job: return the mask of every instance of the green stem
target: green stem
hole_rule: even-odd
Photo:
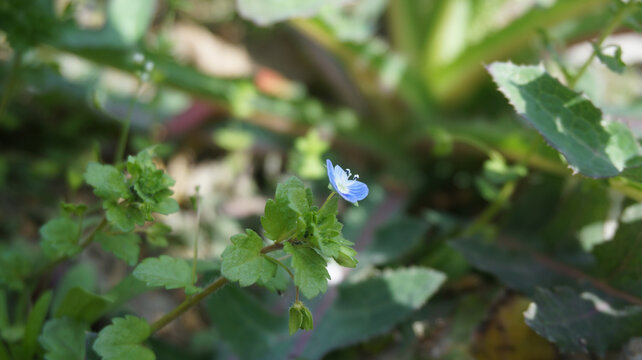
[[[118,164],[122,160],[124,156],[128,137],[131,124],[131,118],[136,101],[138,92],[139,92],[141,85],[139,84],[136,89],[133,97],[131,98],[130,103],[126,117],[123,122],[119,139],[117,149],[114,160],[114,164]]]
[[[5,115],[4,114],[14,90],[17,84],[18,76],[18,71],[21,65],[22,61],[22,52],[19,51],[15,53],[13,62],[10,70],[9,77],[4,87],[2,97],[0,101],[0,123]]]
[[[156,332],[172,321],[180,316],[192,307],[197,304],[211,294],[219,289],[224,285],[230,281],[222,276],[212,283],[206,287],[203,291],[188,298],[175,308],[155,322],[150,326],[152,334]],[[260,252],[264,254],[284,248],[283,247],[283,243],[275,243],[265,247]]]
[[[614,16],[611,21],[604,30],[596,43],[596,47],[599,49],[606,38],[610,35],[616,30],[619,25],[629,13],[636,5],[635,1],[630,1],[627,5],[620,7]],[[570,79],[569,84],[569,88],[574,88],[579,80],[595,58],[597,54],[597,49],[592,52],[590,56],[584,63],[576,74]]]
[[[495,200],[475,219],[471,225],[464,229],[460,235],[465,237],[473,235],[479,231],[484,226],[490,222],[494,218],[510,199],[515,189],[516,185],[516,181],[510,181],[503,186]]]
[[[198,249],[198,243],[200,228],[200,213],[201,213],[200,209],[198,193],[197,193],[195,201],[196,211],[196,215],[195,234],[194,243],[192,271],[191,278],[192,284],[196,284],[197,271]]]

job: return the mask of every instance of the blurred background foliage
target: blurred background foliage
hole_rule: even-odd
[[[290,337],[287,333],[287,309],[291,297],[255,288],[226,287],[149,341],[159,359],[295,358],[372,359],[589,359],[593,356],[634,359],[642,357],[640,228],[642,185],[623,176],[595,180],[573,172],[558,152],[519,118],[491,80],[483,66],[499,59],[532,64],[541,62],[550,73],[567,81],[591,55],[593,41],[607,28],[623,3],[617,0],[135,0],[1,0],[0,5],[0,290],[0,334],[6,346],[25,338],[26,314],[43,290],[55,287],[53,305],[74,285],[110,297],[109,315],[135,313],[153,321],[181,301],[181,293],[153,291],[132,283],[128,263],[108,256],[94,243],[76,260],[34,279],[41,258],[38,227],[60,211],[60,202],[89,204],[89,214],[99,208],[81,177],[88,161],[112,161],[124,119],[132,121],[128,154],[158,143],[159,162],[176,181],[174,196],[184,211],[160,219],[165,224],[146,229],[141,257],[163,253],[189,258],[197,219],[189,201],[198,186],[201,199],[199,266],[205,278],[218,274],[220,254],[233,234],[258,226],[265,202],[278,182],[294,173],[323,194],[327,184],[323,160],[328,157],[360,174],[372,193],[358,208],[341,208],[345,238],[355,242],[360,264],[355,270],[331,268],[331,289],[308,305],[315,315],[315,330]],[[624,121],[638,139],[642,136],[642,10],[638,7],[623,19],[604,42],[622,57],[597,56],[575,85],[610,117]],[[93,332],[107,325],[109,317],[93,319]],[[389,292],[401,285],[408,287],[400,299]],[[445,279],[439,290],[435,287],[430,275]]]

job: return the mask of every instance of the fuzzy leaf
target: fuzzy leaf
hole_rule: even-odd
[[[85,329],[86,325],[81,322],[68,318],[62,318],[60,319],[50,319],[44,326],[43,331],[39,338],[39,342],[45,350],[45,360],[85,360]]]
[[[134,277],[144,282],[149,286],[163,286],[167,289],[186,288],[186,292],[191,292],[195,290],[192,284],[191,269],[185,260],[174,258],[166,255],[162,255],[158,258],[148,258],[142,261],[135,269],[133,273]]]
[[[69,218],[65,218],[63,217],[50,220],[40,228],[40,234],[42,238],[41,246],[42,246],[45,253],[52,258],[58,258],[67,255],[67,256],[75,254],[80,249],[77,243],[80,233],[80,229],[78,223]]]
[[[639,154],[639,148],[632,134],[624,124],[604,120],[601,111],[585,97],[567,88],[554,78],[547,74],[542,66],[520,66],[509,63],[496,63],[490,65],[488,69],[499,88],[509,100],[517,112],[536,128],[549,143],[564,155],[570,166],[585,175],[592,177],[612,177],[617,175],[624,169],[627,162]]]
[[[124,232],[129,232],[133,230],[136,225],[142,226],[145,222],[145,216],[141,211],[134,206],[126,203],[118,204],[111,201],[104,201],[103,206],[106,210],[106,216],[110,224],[114,226],[118,229]]]
[[[277,242],[284,240],[295,234],[297,231],[305,228],[305,221],[303,218],[310,209],[310,204],[307,192],[304,185],[299,179],[292,177],[285,182],[278,185],[274,200],[267,200],[265,208],[265,215],[261,217],[261,223],[265,231],[266,237]]]
[[[114,318],[112,324],[102,329],[93,345],[93,349],[100,355],[103,360],[155,360],[155,354],[141,344],[150,336],[150,327],[147,322],[139,318],[128,315],[123,318]]]
[[[245,234],[237,234],[231,238],[232,244],[227,247],[222,255],[221,273],[225,277],[232,281],[238,281],[241,286],[248,286],[254,284],[259,278],[262,282],[266,282],[275,276],[277,265],[263,257],[261,250],[263,247],[263,241],[258,234],[253,231],[248,229]]]
[[[533,298],[533,302],[525,313],[526,323],[538,333],[556,344],[562,352],[590,352],[603,356],[607,350],[613,350],[618,349],[632,337],[637,336],[642,333],[642,307],[629,307],[621,309],[615,309],[608,303],[594,294],[587,292],[579,294],[569,288],[562,287],[554,291],[538,289]]]
[[[93,162],[90,162],[84,174],[85,181],[94,188],[94,194],[103,199],[104,200],[116,200],[127,197],[129,193],[124,174],[115,167],[111,165],[104,165]]]
[[[324,293],[327,289],[327,282],[330,276],[326,269],[327,262],[316,251],[308,247],[294,246],[288,242],[284,244],[284,251],[292,255],[292,265],[295,270],[295,283],[303,295],[310,299],[314,297],[320,293]]]
[[[133,233],[120,234],[116,235],[109,235],[101,232],[95,235],[95,241],[101,244],[103,250],[114,253],[113,254],[117,257],[123,260],[131,266],[135,265],[138,261],[140,247],[139,249],[140,238],[137,234]]]

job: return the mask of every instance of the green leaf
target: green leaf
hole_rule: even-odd
[[[627,161],[638,155],[639,149],[632,134],[624,124],[604,120],[601,111],[582,95],[571,90],[546,73],[542,66],[519,66],[509,63],[495,63],[490,65],[488,69],[499,88],[509,100],[517,112],[539,131],[550,144],[562,153],[572,168],[590,177],[610,177],[618,175],[625,167]]]
[[[27,249],[21,246],[0,246],[0,284],[12,290],[16,290],[20,291],[24,288],[25,280],[29,275],[33,269],[33,256]]]
[[[274,276],[267,281],[263,281],[260,277],[256,284],[264,287],[269,290],[273,292],[285,291],[290,283],[291,279],[288,273],[281,266],[277,266],[277,269]],[[266,256],[271,256],[275,258],[279,258],[278,253],[272,253]],[[281,262],[288,266],[289,266],[289,259],[286,259]]]
[[[47,291],[39,297],[28,316],[23,339],[22,344],[22,354],[24,359],[32,359],[36,352],[38,334],[40,333],[50,305],[52,297],[52,291]]]
[[[152,211],[160,214],[167,215],[178,212],[180,209],[178,202],[174,198],[167,197],[159,202],[153,206]]]
[[[292,256],[292,265],[295,270],[295,283],[303,295],[310,299],[314,297],[320,293],[324,293],[327,289],[327,282],[330,276],[326,269],[327,264],[323,257],[310,247],[300,246],[294,246],[287,241],[284,245],[284,251]]]
[[[290,307],[289,312],[289,318],[288,322],[289,334],[292,335],[296,333],[300,328],[302,324],[303,320],[303,315],[300,308],[293,305],[293,306]]]
[[[103,232],[99,232],[95,237],[95,241],[101,244],[103,250],[113,253],[117,257],[125,261],[131,266],[135,265],[138,261],[140,249],[139,245],[140,241],[140,237],[134,233],[129,233],[113,235],[109,235]]]
[[[148,258],[142,261],[134,270],[133,275],[138,279],[145,282],[149,286],[163,286],[167,289],[185,288],[187,292],[195,289],[192,283],[191,273],[191,269],[186,260],[174,258],[166,255],[162,255],[158,258]]]
[[[253,284],[259,279],[263,282],[267,282],[275,276],[277,265],[263,257],[261,250],[263,247],[263,241],[258,234],[253,231],[248,229],[245,234],[237,234],[231,238],[232,244],[225,249],[222,255],[222,260],[221,271],[222,275],[232,281],[238,281],[241,286],[248,286]]]
[[[293,17],[307,17],[315,15],[319,10],[325,6],[335,6],[339,4],[345,3],[345,0],[237,0],[237,5],[239,13],[244,17],[255,22],[256,24],[264,26]]]
[[[338,197],[336,196],[326,202],[317,213],[317,221],[313,233],[312,232],[313,237],[310,239],[325,257],[339,257],[342,248],[346,245],[352,245],[352,243],[346,240],[341,236],[341,232],[343,225],[337,220],[336,216],[338,212]]]
[[[615,50],[613,55],[609,55],[605,54],[601,48],[596,44],[592,43],[593,48],[599,60],[612,71],[621,74],[626,69],[626,64],[622,60],[622,50],[619,45],[615,45]]]
[[[94,194],[103,199],[104,200],[116,200],[128,197],[129,191],[124,174],[115,167],[110,165],[104,165],[93,162],[90,162],[87,167],[84,177],[86,182],[94,188]]]
[[[95,291],[97,286],[97,277],[95,267],[88,263],[78,263],[69,269],[58,283],[55,290],[51,308],[54,314],[57,312],[60,305],[69,291],[73,288],[78,287],[86,290],[90,292]]]
[[[129,232],[133,230],[136,225],[142,226],[145,222],[145,215],[141,212],[142,211],[131,204],[125,203],[118,204],[110,201],[104,201],[103,206],[106,210],[106,216],[109,223],[118,229],[124,232]]]
[[[103,315],[113,302],[112,300],[106,297],[98,295],[80,287],[74,287],[67,291],[55,312],[55,317],[59,318],[66,317],[86,323],[91,324]]]
[[[263,358],[280,359],[287,359],[289,354],[292,349],[293,337],[288,336],[287,320],[284,313],[275,313],[265,306],[265,301],[259,301],[250,295],[249,291],[244,291],[236,286],[226,286],[205,300],[205,307],[212,324],[218,331],[222,340],[232,349],[235,355],[242,359],[259,359]],[[248,347],[248,339],[252,339],[252,344]]]
[[[265,231],[266,237],[275,241],[279,242],[288,238],[295,234],[299,230],[304,230],[306,226],[304,216],[309,212],[311,205],[307,190],[302,182],[295,177],[292,177],[285,182],[278,184],[274,200],[267,200],[265,208],[265,215],[261,217],[261,223]]]
[[[437,290],[445,280],[445,276],[441,273],[427,268],[403,268],[384,272],[384,273],[360,282],[351,284],[342,284],[339,288],[339,293],[338,297],[331,307],[318,322],[315,330],[311,335],[307,346],[302,355],[306,358],[315,359],[320,358],[331,350],[347,346],[384,333],[388,331],[397,324],[403,321],[424,304]]]
[[[85,360],[85,329],[86,325],[81,322],[68,318],[61,319],[52,319],[46,322],[44,326],[42,335],[40,335],[39,340],[40,344],[46,350],[45,357],[46,360]]]
[[[642,248],[638,245],[642,237],[642,222],[637,221],[630,223],[622,223],[618,228],[613,238],[609,241],[594,247],[593,252],[597,261],[597,273],[602,277],[608,279],[609,283],[619,289],[629,292],[638,296],[642,296]]]
[[[108,7],[109,21],[110,26],[116,31],[123,43],[131,45],[139,41],[147,30],[153,18],[156,0],[138,0],[133,2],[126,0],[111,0]]]
[[[556,272],[554,268],[548,266],[528,253],[502,247],[477,237],[473,238],[451,241],[450,245],[463,254],[468,263],[477,268],[493,275],[509,287],[528,295],[532,294],[537,287],[550,287],[566,285],[577,285],[573,279]]]
[[[156,222],[150,226],[145,230],[147,242],[152,245],[160,247],[164,247],[168,246],[168,241],[166,237],[172,230],[170,226],[160,222]]]
[[[638,307],[614,308],[607,302],[590,292],[577,293],[569,288],[559,288],[553,291],[538,289],[533,297],[533,302],[524,314],[526,323],[540,335],[555,343],[562,352],[590,352],[602,356],[609,350],[616,350],[621,348],[629,339],[642,333],[642,308]]]
[[[364,263],[376,265],[384,264],[397,259],[407,254],[414,248],[420,244],[429,228],[428,222],[410,218],[400,218],[382,226],[378,229],[370,246],[360,253],[359,260]]]
[[[45,253],[52,258],[59,258],[65,256],[70,256],[81,250],[77,243],[80,235],[80,228],[78,223],[69,218],[57,218],[49,221],[39,229],[40,234],[42,238],[41,245]]]
[[[151,335],[150,325],[142,319],[128,315],[123,318],[114,318],[112,324],[102,329],[93,345],[93,349],[100,355],[103,360],[155,360],[155,354],[141,344]]]

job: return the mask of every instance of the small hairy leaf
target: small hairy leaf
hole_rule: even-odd
[[[306,225],[305,217],[309,211],[311,206],[311,200],[307,190],[301,180],[295,177],[292,177],[285,182],[278,185],[276,191],[274,200],[267,200],[265,208],[265,215],[261,217],[261,222],[264,229],[266,237],[275,241],[279,242],[288,238],[297,232],[305,229]]]
[[[124,174],[115,167],[111,165],[104,165],[93,162],[88,164],[84,177],[86,182],[94,188],[94,194],[103,199],[104,200],[116,200],[127,197],[129,193]]]
[[[625,167],[627,162],[639,154],[639,148],[632,134],[624,124],[604,120],[601,111],[585,97],[566,87],[547,73],[542,66],[520,66],[509,63],[496,62],[490,65],[488,70],[499,87],[518,113],[534,126],[551,145],[563,154],[570,166],[585,175],[592,177],[612,177],[618,175]]]
[[[133,267],[138,261],[140,247],[139,249],[140,238],[137,234],[133,233],[110,235],[101,232],[95,235],[95,241],[101,244],[103,250],[114,253],[113,254],[117,257],[123,260]]]
[[[45,350],[45,360],[85,360],[85,331],[86,325],[81,322],[68,318],[62,318],[60,319],[52,319],[46,322],[43,329],[43,333],[39,336],[39,341],[41,345]]]
[[[111,201],[104,201],[103,206],[106,210],[106,216],[110,224],[114,226],[118,229],[124,232],[129,232],[133,230],[136,225],[142,226],[145,222],[145,216],[143,212],[132,204],[124,203],[119,204]]]
[[[579,294],[570,288],[562,287],[552,291],[539,288],[533,297],[533,301],[524,315],[527,324],[540,335],[555,343],[562,352],[590,352],[603,356],[606,351],[618,349],[632,337],[639,335],[642,331],[642,307],[629,307],[621,309],[615,309],[610,304],[593,293],[587,292]]]
[[[327,289],[327,282],[330,276],[326,269],[327,264],[324,258],[311,248],[302,246],[294,246],[287,241],[284,245],[284,251],[292,255],[292,265],[295,270],[295,283],[303,295],[310,299],[314,297],[320,293],[324,293]]]
[[[263,257],[261,250],[263,246],[263,241],[260,236],[253,231],[248,229],[245,234],[237,234],[231,238],[232,244],[225,249],[222,255],[221,273],[225,277],[232,281],[238,281],[241,286],[248,286],[253,284],[259,279],[263,282],[267,282],[275,276],[277,265]]]
[[[188,291],[194,290],[191,277],[191,269],[185,260],[174,258],[166,255],[162,255],[158,258],[148,258],[142,261],[135,269],[133,273],[134,277],[144,282],[149,286],[163,286],[167,289],[184,288]]]
[[[142,342],[146,340],[150,334],[150,327],[147,322],[139,318],[128,315],[123,318],[114,318],[112,324],[102,329],[93,345],[93,349],[100,355],[103,360],[154,360],[155,356],[153,352],[142,345]]]
[[[57,218],[49,221],[40,228],[40,234],[42,238],[41,245],[45,253],[52,258],[58,258],[67,255],[73,255],[80,249],[77,243],[80,233],[80,229],[78,223],[69,218]]]

